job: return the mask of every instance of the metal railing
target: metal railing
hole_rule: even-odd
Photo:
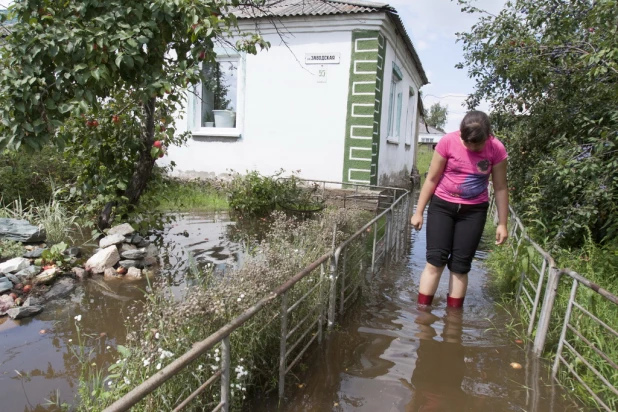
[[[192,348],[108,407],[105,412],[128,410],[213,348],[219,344],[221,352],[220,365],[205,382],[175,407],[174,411],[181,410],[220,380],[220,400],[212,411],[228,411],[230,406],[230,377],[232,348],[230,342],[230,336],[260,312],[279,304],[278,312],[268,323],[279,320],[280,324],[278,390],[280,398],[284,394],[286,376],[315,342],[323,342],[325,325],[331,330],[337,319],[360,293],[366,281],[384,266],[404,253],[408,229],[411,192],[396,188],[322,181],[304,181],[308,184],[318,184],[323,190],[322,196],[326,194],[328,185],[352,188],[353,193],[343,192],[343,200],[348,206],[355,205],[365,208],[373,202],[376,216],[339,245],[335,245],[336,226],[333,238],[332,250],[313,262],[206,339],[194,344]],[[310,283],[309,287],[296,288],[302,282]]]
[[[513,209],[510,208],[510,244],[516,261],[519,254],[525,251],[528,264],[522,271],[517,284],[516,303],[528,319],[527,336],[534,337],[532,352],[538,356],[543,355],[552,319],[562,314],[556,304],[561,278],[571,280],[572,284],[561,324],[561,331],[558,341],[552,371],[552,378],[558,382],[570,377],[576,380],[604,411],[614,411],[618,403],[618,390],[615,383],[618,375],[618,359],[612,359],[603,344],[598,342],[597,336],[610,336],[614,339],[618,337],[618,331],[610,325],[618,316],[618,297],[574,271],[567,269],[558,269],[553,258],[526,234],[525,228]],[[611,314],[607,314],[605,321],[594,314],[595,298],[607,304]],[[592,356],[597,356],[606,367],[601,371],[590,362]],[[583,375],[597,380],[601,390],[591,388]],[[497,212],[495,202],[492,196],[490,213],[497,223]],[[588,292],[585,304],[581,300],[582,285]],[[560,374],[560,366],[566,369]],[[610,403],[608,396],[614,398]]]

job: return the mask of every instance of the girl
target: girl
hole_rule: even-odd
[[[507,154],[503,144],[492,135],[490,120],[484,112],[472,111],[465,116],[460,125],[460,130],[443,136],[435,150],[427,177],[420,194],[416,211],[411,220],[412,226],[419,231],[423,223],[423,213],[426,205],[431,200],[427,215],[427,262],[420,279],[418,301],[419,305],[430,305],[437,289],[440,278],[446,264],[450,271],[450,278],[447,302],[447,307],[462,307],[467,288],[468,280],[467,276],[484,228],[489,204],[488,191],[489,178],[491,174],[498,211],[499,223],[496,232],[496,244],[501,245],[507,240],[508,195],[506,174],[507,170]]]

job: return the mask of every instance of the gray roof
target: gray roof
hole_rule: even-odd
[[[410,53],[424,85],[429,83],[422,65],[410,38],[400,17],[397,13],[396,9],[385,3],[380,3],[361,0],[266,0],[264,6],[240,6],[235,9],[233,13],[240,19],[284,17],[307,16],[318,16],[342,14],[354,14],[384,12],[395,25],[399,33],[403,38]]]
[[[447,133],[442,130],[438,129],[431,126],[426,125],[424,121],[420,120],[419,123],[420,128],[419,132],[422,134],[427,134],[443,136]]]

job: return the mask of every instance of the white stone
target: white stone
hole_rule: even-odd
[[[135,231],[130,224],[126,223],[119,225],[111,228],[107,233],[108,236],[119,234],[123,236],[129,235],[134,233]]]
[[[146,257],[157,257],[159,254],[159,252],[156,246],[152,244],[151,244],[146,247]]]
[[[135,245],[127,243],[123,243],[120,248],[120,252],[121,254],[124,252],[131,250],[135,250],[138,248]]]
[[[99,244],[100,248],[104,249],[110,246],[122,244],[125,240],[124,236],[119,234],[113,234],[115,235],[110,235],[105,237],[100,240]]]
[[[131,279],[142,279],[142,271],[139,269],[134,267],[130,267],[132,268],[129,268],[127,274],[126,273],[126,278]]]
[[[24,258],[18,257],[5,262],[0,264],[0,273],[14,273],[24,269],[30,266],[30,261]]]
[[[120,259],[120,256],[116,247],[117,246],[110,246],[106,248],[101,250],[94,255],[87,261],[85,265],[85,269],[93,273],[103,273],[105,269],[113,267]]]
[[[37,285],[42,284],[46,284],[50,283],[55,279],[59,272],[58,268],[54,267],[44,271],[40,274],[35,277],[33,281],[34,284]]]

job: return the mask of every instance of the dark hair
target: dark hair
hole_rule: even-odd
[[[461,138],[464,142],[473,144],[485,142],[492,133],[490,119],[486,113],[479,111],[472,111],[467,113],[460,125]]]

